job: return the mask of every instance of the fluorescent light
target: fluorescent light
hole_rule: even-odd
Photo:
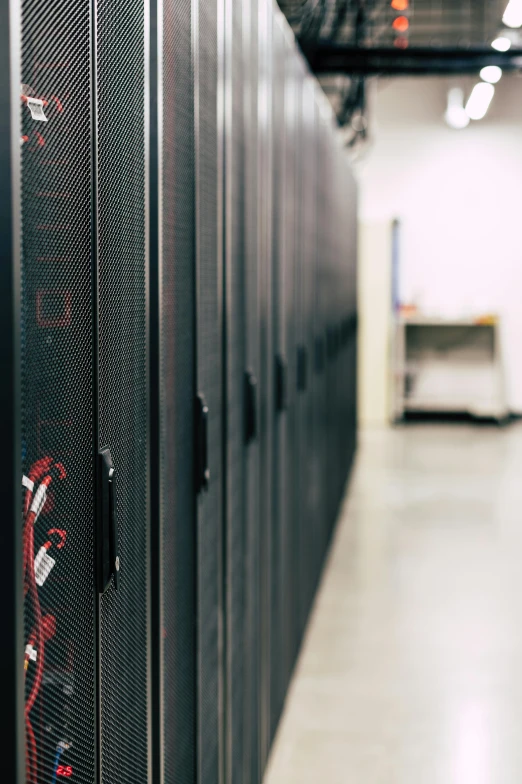
[[[464,108],[452,107],[454,108],[448,108],[445,114],[445,120],[448,126],[456,130],[461,130],[469,126],[470,118]]]
[[[469,125],[470,119],[463,105],[464,94],[462,89],[457,87],[449,90],[448,95],[448,103],[445,118],[447,124],[452,128],[458,130],[463,129]]]
[[[486,114],[494,95],[495,89],[493,85],[485,82],[480,82],[474,87],[466,105],[466,111],[471,120],[481,120]]]
[[[493,41],[491,45],[494,49],[501,52],[505,52],[509,50],[511,46],[511,42],[509,38],[502,36],[500,36]]]
[[[502,20],[505,25],[512,28],[517,28],[522,26],[522,0],[510,0],[504,13]]]
[[[495,84],[501,79],[502,75],[502,70],[500,67],[493,65],[487,66],[481,69],[480,74],[482,80],[491,84]]]

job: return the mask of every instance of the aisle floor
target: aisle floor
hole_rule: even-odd
[[[520,784],[522,780],[522,425],[499,430],[494,427],[411,425],[387,431],[362,434],[357,462],[270,761],[264,784]]]

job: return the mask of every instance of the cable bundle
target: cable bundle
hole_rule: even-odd
[[[23,478],[23,484],[26,489],[23,507],[24,524],[23,533],[23,560],[24,596],[28,596],[32,607],[33,627],[25,649],[24,668],[27,674],[30,660],[36,660],[36,667],[30,690],[25,699],[25,720],[27,740],[26,763],[28,784],[38,784],[38,760],[36,740],[30,719],[30,715],[39,694],[43,678],[45,647],[45,643],[54,636],[56,629],[56,619],[51,615],[42,616],[38,592],[38,584],[42,585],[51,567],[47,566],[47,573],[41,572],[43,579],[39,580],[35,569],[34,530],[40,514],[44,508],[47,500],[47,491],[53,481],[66,479],[66,472],[62,463],[55,463],[48,455],[33,464],[28,476]],[[47,535],[58,534],[60,538],[57,548],[61,548],[65,541],[66,532],[51,528]],[[46,552],[50,547],[53,541],[49,540],[43,547]],[[39,552],[40,560],[35,563],[40,571],[42,559]]]

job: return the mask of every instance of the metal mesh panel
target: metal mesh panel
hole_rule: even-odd
[[[314,368],[315,372],[314,384],[316,399],[315,424],[315,450],[318,457],[318,466],[320,494],[319,510],[320,530],[320,552],[323,557],[328,543],[328,511],[327,476],[331,467],[328,459],[329,445],[327,430],[327,391],[326,320],[328,304],[325,292],[327,275],[325,269],[328,258],[331,230],[329,221],[331,180],[329,166],[329,152],[331,141],[327,122],[321,121],[318,127],[318,185],[316,193],[317,204],[318,229],[316,238],[317,246],[316,294],[315,348]]]
[[[84,0],[64,4],[56,0],[25,0],[22,5],[21,153],[22,157],[22,457],[24,473],[36,482],[33,495],[24,489],[24,623],[26,651],[25,705],[26,709],[27,782],[50,782],[58,775],[74,775],[74,781],[91,784],[94,777],[95,691],[93,571],[94,544],[93,446],[93,331],[91,241],[91,153],[89,3]],[[38,518],[29,511],[40,482],[48,485],[47,500]],[[44,101],[31,106],[32,99]]]
[[[225,100],[225,183],[225,268],[227,386],[227,413],[226,424],[227,446],[226,496],[227,560],[227,780],[233,784],[244,784],[244,747],[243,743],[245,720],[244,699],[245,613],[245,428],[244,388],[245,358],[245,335],[244,266],[245,262],[244,183],[243,66],[241,0],[230,0],[226,6],[225,31],[225,58],[227,94]]]
[[[273,435],[271,461],[271,474],[273,498],[271,529],[270,558],[271,562],[270,599],[271,632],[270,641],[270,722],[269,741],[273,739],[282,709],[286,684],[283,641],[285,636],[283,602],[285,579],[284,557],[286,544],[284,507],[287,488],[285,480],[286,412],[275,411],[273,421]],[[285,37],[278,18],[273,22],[273,98],[272,102],[273,174],[271,207],[272,227],[272,290],[273,358],[280,357],[283,362],[286,355],[284,327],[284,284],[285,240],[284,207],[286,196],[285,141]]]
[[[118,592],[111,585],[101,599],[101,655],[102,781],[106,784],[128,784],[148,781],[148,565],[147,362],[145,202],[145,97],[144,74],[145,53],[144,6],[141,0],[100,0],[97,9],[98,240],[99,285],[99,447],[110,446],[117,474],[117,500],[121,578]]]
[[[259,229],[258,281],[260,300],[260,365],[259,402],[260,480],[260,581],[261,601],[260,614],[261,693],[260,697],[261,723],[259,736],[261,747],[261,772],[263,773],[268,756],[270,715],[270,640],[272,632],[270,606],[271,561],[270,557],[271,541],[272,505],[271,475],[273,399],[273,360],[271,300],[272,248],[271,230],[272,130],[271,96],[272,92],[272,7],[268,0],[259,0],[259,39],[258,100],[259,104],[258,121],[259,132],[258,139],[258,199],[257,210]]]
[[[304,628],[303,594],[302,589],[305,576],[305,525],[302,520],[306,518],[303,495],[304,464],[306,457],[306,443],[304,391],[298,389],[299,366],[298,362],[300,353],[304,347],[304,314],[303,301],[305,248],[303,235],[306,231],[304,209],[304,189],[306,185],[305,167],[300,164],[304,159],[302,152],[304,147],[303,98],[303,86],[305,71],[303,60],[297,59],[295,65],[296,93],[296,108],[297,122],[295,143],[297,152],[295,217],[296,243],[293,287],[294,337],[295,341],[293,352],[296,358],[295,375],[291,382],[297,389],[295,404],[296,427],[294,446],[294,481],[292,486],[294,499],[293,526],[294,567],[292,571],[294,582],[294,614],[296,626],[295,651],[297,656]]]
[[[289,680],[294,664],[297,646],[297,615],[295,611],[297,597],[295,576],[297,571],[295,525],[296,439],[297,420],[296,415],[296,360],[297,332],[295,298],[295,273],[297,254],[297,124],[298,117],[297,106],[298,99],[297,66],[294,50],[291,45],[287,44],[285,70],[285,198],[283,208],[283,218],[285,226],[284,291],[284,305],[287,371],[287,424],[286,467],[287,487],[285,511],[285,540],[284,565],[286,577],[283,598],[285,637],[285,660],[286,680]]]
[[[303,133],[302,160],[307,162],[303,167],[302,187],[301,187],[304,223],[301,228],[302,246],[301,256],[302,270],[303,344],[306,348],[307,356],[307,387],[303,402],[303,448],[302,481],[300,497],[303,504],[300,518],[304,539],[302,586],[303,616],[306,621],[315,590],[317,571],[317,544],[315,534],[315,528],[318,515],[318,499],[319,489],[315,481],[314,463],[316,458],[313,427],[314,417],[314,390],[313,359],[314,337],[313,280],[316,261],[316,248],[317,214],[315,200],[315,189],[317,185],[315,107],[314,82],[311,77],[307,75],[303,88]]]
[[[198,9],[195,59],[196,69],[196,239],[198,285],[197,296],[197,391],[202,393],[209,408],[208,453],[210,480],[208,491],[200,495],[198,506],[198,582],[198,738],[199,784],[214,784],[219,780],[220,746],[220,649],[219,606],[220,602],[221,515],[221,398],[222,378],[221,355],[221,256],[219,244],[220,228],[218,221],[220,162],[220,144],[217,119],[219,65],[218,56],[217,0],[196,0]]]
[[[258,0],[243,0],[244,107],[245,137],[245,223],[246,241],[245,246],[246,360],[246,368],[259,378],[259,311],[258,288],[258,226],[257,215],[258,181],[257,158],[258,118]],[[257,438],[248,447],[246,458],[246,490],[247,496],[246,541],[246,635],[245,658],[246,679],[244,699],[245,709],[245,767],[244,780],[257,784],[260,778],[259,743],[260,625],[259,502],[260,497],[259,476],[259,444]]]
[[[163,775],[166,784],[191,783],[196,781],[195,711],[196,707],[195,588],[195,564],[193,450],[194,353],[195,349],[194,322],[195,252],[194,245],[194,100],[191,61],[191,0],[165,0],[163,4],[163,60],[162,201],[161,315],[160,334],[161,478],[161,542],[163,606],[162,642],[163,680],[161,684],[163,699]]]

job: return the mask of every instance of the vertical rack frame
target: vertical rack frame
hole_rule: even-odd
[[[0,501],[5,524],[1,525],[0,542],[4,558],[0,578],[0,588],[3,598],[2,625],[5,643],[0,646],[0,667],[4,680],[1,718],[3,746],[2,763],[4,777],[14,784],[22,784],[25,780],[25,759],[23,717],[24,712],[23,647],[22,536],[21,507],[20,390],[20,297],[21,275],[20,226],[20,120],[19,111],[20,57],[20,4],[15,0],[1,0],[0,7],[0,131],[0,170],[3,184],[0,190],[0,235],[2,239],[2,255],[0,261],[0,326],[3,334],[0,343],[0,364],[4,378],[0,387],[0,411],[2,439]]]

